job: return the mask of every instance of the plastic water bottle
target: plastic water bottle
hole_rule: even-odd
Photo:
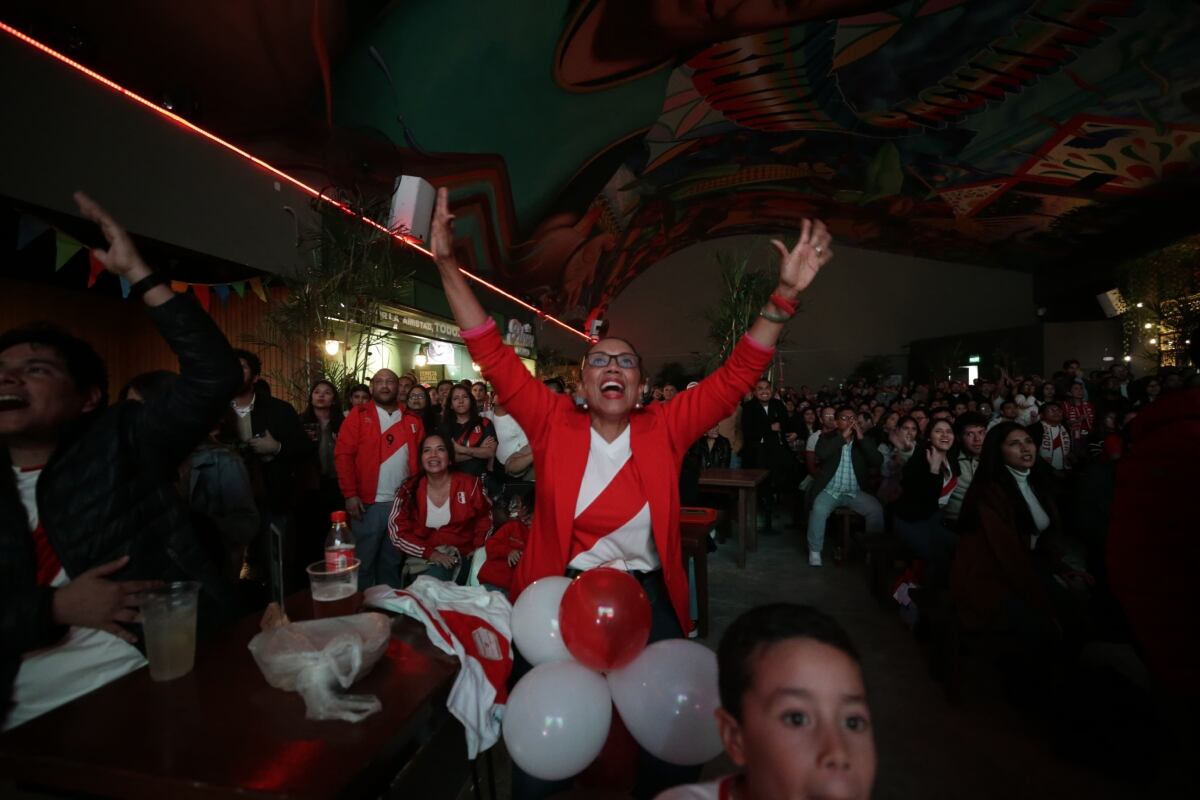
[[[331,515],[331,528],[325,543],[325,564],[328,571],[340,570],[348,567],[355,556],[355,543],[353,535],[347,523],[347,513],[343,511],[334,511]]]

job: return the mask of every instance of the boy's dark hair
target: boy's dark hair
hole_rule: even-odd
[[[108,375],[105,362],[87,342],[68,333],[54,324],[47,322],[35,322],[26,326],[9,330],[0,335],[0,352],[23,343],[53,349],[63,361],[66,370],[78,391],[84,392],[94,387],[100,389],[100,399],[96,410],[104,409],[108,403]]]
[[[348,397],[359,391],[365,392],[366,394],[370,395],[370,388],[365,384],[361,383],[357,383],[350,386],[347,392]]]
[[[960,438],[968,427],[981,427],[986,429],[989,421],[981,414],[977,412],[965,412],[955,417],[954,424],[956,438]]]
[[[235,357],[245,360],[250,369],[252,380],[260,376],[262,371],[262,366],[260,358],[254,353],[244,349],[235,349],[234,352]]]
[[[551,378],[543,380],[543,384],[558,394],[563,394],[566,390],[564,382],[558,378]]]
[[[719,695],[722,707],[737,720],[741,720],[743,695],[753,683],[754,661],[764,648],[782,641],[794,639],[810,639],[836,648],[861,666],[861,658],[845,630],[829,615],[811,606],[788,603],[776,603],[757,607],[745,612],[734,621],[722,636],[717,650]]]

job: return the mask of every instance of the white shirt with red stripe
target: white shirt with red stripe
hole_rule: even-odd
[[[398,434],[401,429],[391,430],[393,427],[404,424],[412,425],[415,434],[415,422],[405,420],[402,407],[390,413],[376,405],[381,437],[380,455],[381,459],[375,501],[391,503],[398,488],[409,475],[408,439]]]
[[[135,647],[107,632],[89,628],[71,627],[65,637],[54,645],[24,654],[13,687],[13,707],[4,722],[4,731],[13,728],[146,665],[147,661]],[[40,523],[36,499],[36,486],[42,470],[13,467],[18,490],[33,532],[38,574],[38,586],[64,587],[70,580],[48,540]]]
[[[1040,444],[1039,451],[1042,458],[1048,462],[1050,466],[1057,470],[1063,470],[1066,465],[1066,457],[1069,447],[1069,434],[1065,426],[1053,426],[1043,421],[1043,440]]]
[[[623,432],[610,443],[592,428],[588,458],[577,502],[569,563],[570,568],[584,570],[600,567],[613,567],[627,571],[652,571],[660,568],[661,564],[652,534],[650,506],[632,457],[629,426]]]
[[[732,800],[733,794],[733,785],[737,775],[729,775],[714,781],[704,783],[676,786],[657,795],[656,800]]]
[[[958,483],[958,479],[948,467],[943,472],[943,484],[940,491],[938,502],[938,507],[945,507],[948,503]]]
[[[382,585],[372,587],[365,592],[365,604],[414,618],[423,623],[431,644],[460,660],[461,668],[447,699],[447,709],[464,725],[469,759],[495,744],[499,738],[513,660],[511,621],[512,606],[504,595],[479,586],[465,587],[422,575],[404,591]]]

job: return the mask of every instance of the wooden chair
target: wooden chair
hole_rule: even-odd
[[[856,520],[866,520],[860,514],[846,507],[838,507],[828,520],[840,526],[840,546],[835,549],[835,563],[839,564],[850,559],[852,541],[851,532],[852,526]]]
[[[709,629],[709,596],[707,571],[708,533],[718,521],[720,515],[715,509],[692,507],[680,507],[680,524],[683,558],[693,560],[697,601],[698,630],[700,638],[707,637]]]

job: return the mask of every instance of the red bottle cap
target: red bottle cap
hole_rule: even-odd
[[[347,522],[347,511],[335,511],[331,513],[331,522],[336,523],[343,523]]]

